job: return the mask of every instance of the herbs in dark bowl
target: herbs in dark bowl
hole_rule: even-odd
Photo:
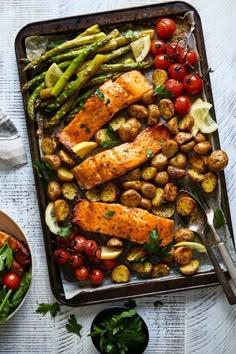
[[[129,354],[133,353],[140,354],[144,352],[148,344],[149,338],[149,334],[147,326],[143,319],[138,315],[136,309],[128,309],[123,306],[115,306],[101,311],[94,319],[91,326],[91,331],[90,335],[94,345],[98,351],[102,354],[108,353],[113,354]]]

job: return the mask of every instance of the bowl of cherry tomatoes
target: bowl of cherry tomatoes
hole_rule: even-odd
[[[13,317],[23,304],[27,296],[32,280],[33,268],[31,247],[28,239],[19,226],[7,215],[4,212],[0,211],[0,323]]]

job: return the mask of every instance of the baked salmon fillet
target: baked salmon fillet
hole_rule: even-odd
[[[133,142],[125,143],[108,150],[99,153],[87,159],[77,166],[72,169],[75,179],[82,189],[90,189],[102,183],[104,183],[123,174],[128,171],[132,170],[146,161],[154,154],[158,153],[161,149],[161,145],[160,142],[169,138],[170,136],[165,124],[160,123],[152,127],[149,127],[144,130],[137,136]]]
[[[84,199],[79,199],[75,205],[72,216],[72,222],[85,231],[95,232],[130,240],[139,243],[149,242],[149,235],[152,230],[157,229],[159,235],[162,240],[161,246],[164,246],[173,241],[174,229],[174,221],[169,219],[162,218],[154,215],[145,210],[138,208],[131,208],[118,204],[114,204],[98,202],[90,202]]]
[[[100,95],[94,95],[87,100],[84,107],[76,116],[62,131],[57,134],[57,138],[67,149],[71,149],[75,145],[83,141],[87,141],[95,134],[97,130],[105,124],[120,110],[137,101],[148,91],[152,89],[152,85],[149,84],[147,80],[139,71],[134,70],[121,75],[116,81],[108,80],[99,88]]]

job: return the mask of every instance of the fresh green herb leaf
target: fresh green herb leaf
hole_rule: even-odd
[[[84,183],[80,183],[79,185],[82,190],[85,189],[85,184]]]
[[[55,172],[49,165],[45,160],[40,161],[38,160],[34,160],[32,164],[36,171],[36,172],[38,175],[42,180],[43,185],[46,190],[47,186],[47,185],[49,181],[54,179],[55,177]]]
[[[25,272],[22,277],[21,280],[20,284],[16,291],[11,299],[11,303],[10,304],[11,308],[15,308],[22,300],[30,285],[32,277],[32,274],[28,272]]]
[[[106,129],[106,134],[113,140],[119,140],[119,136],[117,132],[110,126]]]
[[[165,85],[159,85],[161,86],[156,86],[154,90],[154,94],[159,96],[163,98],[169,98],[173,97],[173,95],[171,91],[165,89]]]
[[[150,158],[154,157],[154,153],[148,149],[147,149],[145,154],[146,154],[147,157]]]
[[[75,317],[75,315],[70,315],[70,319],[68,319],[68,321],[66,325],[66,328],[68,332],[74,333],[79,336],[81,337],[81,333],[80,333],[82,328],[82,324],[81,326],[77,321]]]
[[[171,242],[165,246],[161,246],[162,239],[160,239],[157,229],[155,229],[149,233],[149,242],[144,242],[144,244],[143,245],[147,252],[147,256],[140,260],[142,262],[149,260],[151,257],[155,256],[162,257],[166,257],[170,256],[170,253],[169,253],[173,246],[173,242]]]
[[[107,98],[105,105],[108,105],[110,102],[110,98]]]
[[[5,268],[10,269],[13,261],[13,252],[11,248],[9,247],[8,243],[5,243],[3,247],[0,248],[0,271],[4,270]]]
[[[111,148],[120,144],[120,141],[119,141],[105,140],[107,141],[103,141],[101,145],[103,146],[101,147],[107,148]]]
[[[38,313],[44,315],[50,312],[51,316],[54,317],[60,312],[60,307],[59,303],[55,302],[53,304],[49,304],[43,303],[39,304],[38,309],[37,307],[36,313]]]
[[[85,102],[86,101],[82,100],[79,102],[79,105],[80,109],[85,110]]]
[[[72,229],[72,225],[67,225],[69,226],[61,227],[58,233],[61,237],[67,238],[71,233]]]
[[[221,209],[218,208],[214,210],[214,225],[216,229],[217,227],[217,229],[225,225],[226,224],[226,220],[223,212],[222,209]]]
[[[102,101],[104,101],[105,96],[104,96],[103,92],[99,89],[98,88],[95,92],[95,96],[96,94],[98,98]]]
[[[115,211],[111,211],[113,210],[109,211],[108,212],[104,214],[105,218],[110,219],[112,215],[113,216],[115,213]]]
[[[90,130],[88,126],[86,125],[88,124],[81,123],[80,127],[83,128],[85,128],[85,131],[87,134],[90,133]]]

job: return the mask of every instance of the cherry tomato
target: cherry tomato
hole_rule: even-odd
[[[171,59],[175,59],[178,60],[179,58],[179,53],[182,53],[182,47],[177,43],[175,43],[171,42],[173,43],[167,43],[166,48],[166,53]]]
[[[190,74],[184,77],[183,84],[184,91],[191,95],[195,95],[203,90],[203,80],[196,74]]]
[[[100,284],[102,283],[104,278],[104,274],[102,270],[97,268],[98,269],[93,269],[89,276],[91,283],[96,284]]]
[[[164,38],[168,38],[172,36],[176,29],[176,25],[174,21],[172,19],[166,18],[162,18],[161,20],[157,22],[156,27],[156,32],[159,37]]]
[[[89,262],[94,263],[96,264],[101,262],[101,259],[96,256],[87,255],[89,256],[86,257]]]
[[[111,269],[115,267],[117,263],[117,260],[115,259],[106,259],[104,260],[103,261],[103,266],[107,269]]]
[[[86,255],[93,256],[95,255],[98,248],[98,247],[97,243],[93,240],[87,240],[85,243],[84,248],[84,253],[85,251]]]
[[[153,62],[154,62],[155,67],[159,69],[168,69],[168,67],[169,67],[171,63],[167,55],[163,54],[160,54],[155,57]]]
[[[80,266],[80,267],[76,269],[74,274],[77,280],[81,280],[80,281],[88,279],[89,275],[89,271],[87,266]]]
[[[171,64],[168,70],[169,76],[173,79],[181,81],[183,80],[187,73],[186,67],[181,65],[177,63],[173,63],[175,64]]]
[[[60,244],[68,245],[69,244],[72,242],[75,236],[76,235],[74,231],[72,231],[67,237],[57,236],[57,242]]]
[[[150,51],[153,56],[155,56],[159,54],[162,54],[166,52],[166,46],[165,42],[161,41],[163,40],[157,39],[155,40],[153,40],[151,44]]]
[[[72,253],[70,256],[68,261],[69,263],[72,267],[73,268],[77,268],[84,264],[85,260],[83,256],[81,255],[79,255]]]
[[[85,237],[80,235],[76,235],[74,239],[75,243],[73,247],[73,251],[74,250],[77,252],[83,252],[85,247],[85,245],[87,241]]]
[[[67,263],[70,257],[70,252],[65,248],[57,248],[54,252],[54,258],[56,263],[61,264],[61,265],[66,263],[66,261]]]
[[[176,98],[174,105],[175,105],[175,109],[177,113],[184,114],[188,113],[191,107],[191,103],[190,99],[186,96],[178,96],[180,97]]]
[[[165,85],[165,89],[172,92],[172,93],[175,98],[181,95],[183,90],[183,86],[181,82],[173,79],[170,79],[166,81]]]
[[[195,66],[198,60],[198,56],[196,52],[197,51],[192,50],[188,50],[186,49],[182,51],[180,56],[179,59],[179,63],[183,63],[181,64],[187,63],[191,65],[193,67]]]
[[[2,285],[6,286],[7,289],[11,289],[13,290],[17,288],[18,288],[19,285],[21,280],[19,275],[14,272],[9,272],[5,273],[2,279]]]

